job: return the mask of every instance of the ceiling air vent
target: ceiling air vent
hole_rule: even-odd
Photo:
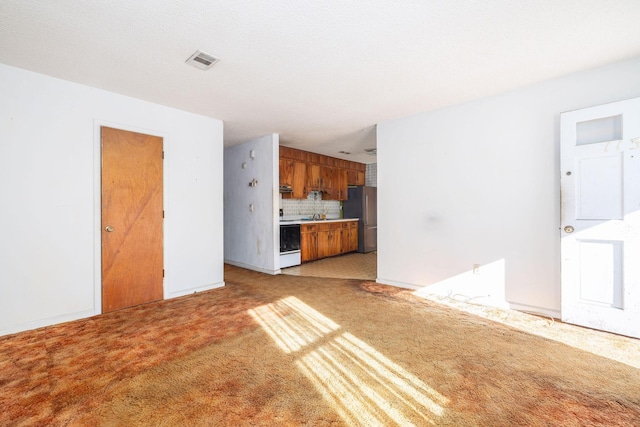
[[[210,55],[200,51],[196,51],[195,53],[188,58],[185,62],[199,69],[206,70],[210,68],[218,62],[219,62],[219,59]]]

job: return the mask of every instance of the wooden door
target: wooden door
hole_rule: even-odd
[[[640,338],[640,98],[561,114],[561,195],[562,315],[562,321]]]
[[[101,127],[102,177],[102,309],[103,313],[156,300],[163,299],[163,141],[160,137]]]

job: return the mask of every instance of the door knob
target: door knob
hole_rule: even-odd
[[[564,231],[567,233],[572,233],[574,231],[574,227],[570,225],[568,225],[564,227]]]
[[[109,232],[113,232],[114,230],[115,229],[111,226],[108,225],[105,227],[105,231]]]

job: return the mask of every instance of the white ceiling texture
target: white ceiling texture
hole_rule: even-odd
[[[366,163],[377,161],[363,150],[375,147],[375,123],[448,106],[640,55],[640,0],[263,0],[1,0],[0,5],[0,63],[10,65],[223,120],[226,147],[269,133],[279,133],[281,144]],[[184,63],[198,49],[219,58],[220,62],[205,72]]]

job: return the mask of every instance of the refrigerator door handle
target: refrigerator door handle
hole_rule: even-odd
[[[365,202],[364,223],[365,225],[369,223],[368,218],[369,206],[369,202],[368,195],[365,195]]]

